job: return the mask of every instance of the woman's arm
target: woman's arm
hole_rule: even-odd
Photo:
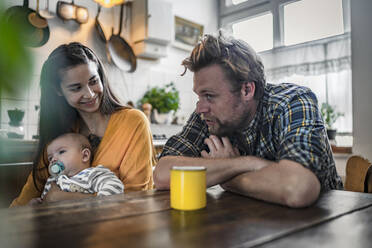
[[[14,199],[10,206],[10,207],[27,205],[33,198],[37,198],[41,196],[41,191],[37,190],[34,184],[33,176],[31,171],[28,177],[28,178],[19,195],[16,199]],[[41,182],[37,182],[39,189],[42,190],[44,186]],[[47,177],[47,175],[46,174],[45,181]]]
[[[91,194],[72,192],[67,192],[63,191],[59,188],[55,182],[53,182],[52,184],[51,182],[51,187],[49,191],[46,195],[42,202],[44,202],[48,203],[53,202],[65,200],[70,200],[87,198],[94,197],[97,195],[95,194]]]
[[[128,131],[133,133],[127,134],[132,138],[128,140],[128,145],[120,165],[119,172],[119,176],[125,187],[125,192],[143,190],[148,190],[153,188],[153,181],[152,168],[155,164],[155,150],[152,143],[152,135],[148,121],[143,113],[137,113],[133,117],[131,128]]]

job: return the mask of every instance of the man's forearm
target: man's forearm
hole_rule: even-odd
[[[320,184],[316,176],[311,171],[300,164],[289,160],[283,160],[278,163],[275,163],[260,170],[241,174],[226,182],[221,185],[224,189],[251,197],[291,207],[304,207],[310,205],[318,198],[320,190]]]
[[[267,166],[270,164],[270,161],[258,160],[254,157],[250,157],[244,156],[231,158],[215,159],[209,159],[198,157],[169,156],[168,156],[161,158],[156,167],[154,173],[154,179],[155,185],[157,189],[169,189],[170,175],[170,170],[172,166],[202,166],[206,167],[207,171],[207,187],[222,183],[236,176],[245,172],[257,170]]]

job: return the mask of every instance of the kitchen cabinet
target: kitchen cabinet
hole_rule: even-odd
[[[17,163],[1,164],[0,162],[0,208],[7,208],[13,200],[19,195],[23,187],[26,182],[27,178],[32,170],[32,163]]]
[[[131,25],[131,37],[133,49],[137,57],[153,58],[154,59],[166,56],[167,48],[166,46],[171,42],[172,38],[174,22],[171,3],[163,0],[137,0],[132,2]]]

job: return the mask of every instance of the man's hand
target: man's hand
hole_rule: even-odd
[[[200,153],[203,158],[230,158],[240,156],[239,150],[235,147],[233,147],[231,143],[227,137],[222,137],[221,139],[215,135],[211,135],[210,137],[205,139],[204,142],[208,147],[210,151],[209,153],[204,150]]]

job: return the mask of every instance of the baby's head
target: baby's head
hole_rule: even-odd
[[[52,174],[51,166],[59,162],[58,164],[62,163],[63,171],[62,173],[70,177],[89,167],[90,167],[91,157],[92,157],[90,144],[87,138],[81,134],[73,133],[68,133],[60,136],[53,140],[47,147],[47,152],[49,164],[49,172]]]

